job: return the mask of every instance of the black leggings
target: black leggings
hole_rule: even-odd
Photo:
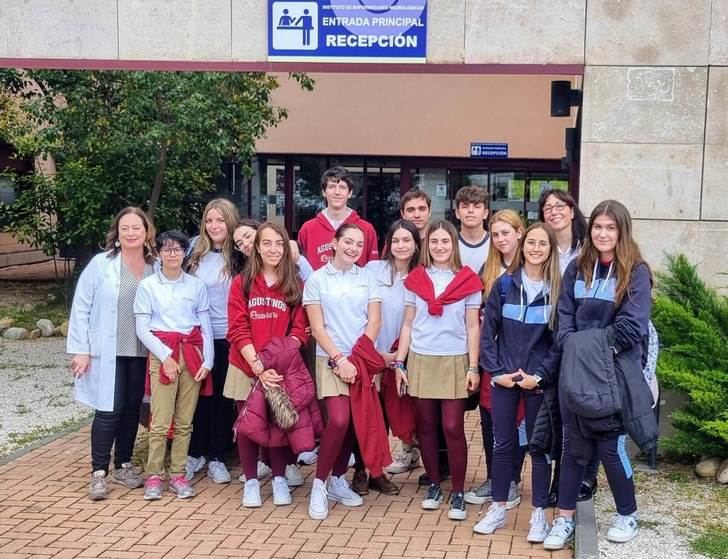
[[[193,431],[191,437],[188,455],[197,458],[204,455],[210,460],[225,461],[226,454],[232,445],[232,427],[237,416],[235,412],[235,402],[223,396],[223,392],[228,369],[229,343],[224,339],[214,339],[214,363],[210,374],[212,378],[213,392],[212,396],[200,396],[198,401],[193,420]]]
[[[139,410],[144,393],[146,370],[146,357],[116,357],[116,364],[113,411],[109,412],[96,410],[91,429],[91,450],[93,471],[103,470],[108,473],[112,447],[114,448],[114,468],[120,468],[122,464],[131,461],[139,420]]]

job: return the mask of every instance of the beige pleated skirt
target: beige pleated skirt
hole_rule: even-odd
[[[458,399],[467,398],[466,379],[469,358],[467,354],[447,356],[432,356],[419,354],[410,351],[408,355],[407,366],[409,386],[408,393],[414,397],[434,399]]]
[[[349,396],[349,385],[340,379],[328,365],[328,357],[316,356],[315,367],[315,377],[317,396],[318,400],[328,397],[342,395]]]
[[[250,377],[242,370],[231,364],[228,367],[227,375],[223,390],[223,396],[238,401],[243,401],[247,399],[254,381],[255,380]]]

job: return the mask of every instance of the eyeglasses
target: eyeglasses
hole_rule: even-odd
[[[567,204],[566,204],[562,202],[551,205],[547,205],[543,206],[542,210],[544,215],[550,214],[551,213],[555,210],[560,212],[564,210],[567,206]]]
[[[164,256],[179,255],[184,253],[184,249],[180,247],[164,247],[159,250],[159,253]]]

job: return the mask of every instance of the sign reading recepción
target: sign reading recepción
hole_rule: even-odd
[[[426,63],[426,0],[268,0],[268,61],[322,62],[373,62]]]
[[[470,143],[470,158],[496,159],[508,159],[508,143]]]

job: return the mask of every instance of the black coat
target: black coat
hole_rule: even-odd
[[[559,398],[561,405],[575,415],[577,428],[570,431],[570,448],[572,456],[580,463],[586,463],[590,457],[590,446],[585,439],[596,439],[613,438],[626,432],[642,451],[647,451],[655,446],[658,436],[658,425],[652,408],[653,398],[638,361],[630,353],[614,353],[614,327],[590,329],[571,333],[564,342],[559,381]]]
[[[529,451],[535,453],[543,453],[548,455],[553,459],[560,459],[562,450],[562,433],[561,418],[558,397],[558,385],[552,385],[544,388],[543,394],[544,398],[538,413],[536,419],[529,443]]]

